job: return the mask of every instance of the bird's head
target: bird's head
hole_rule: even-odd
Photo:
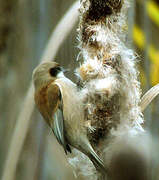
[[[37,89],[42,86],[46,85],[51,82],[55,81],[57,78],[64,77],[64,76],[63,72],[65,71],[58,63],[54,62],[47,62],[43,63],[39,65],[34,69],[32,78],[33,78],[34,85],[36,89]]]

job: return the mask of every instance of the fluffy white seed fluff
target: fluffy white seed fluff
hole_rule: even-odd
[[[93,146],[100,156],[105,162],[106,166],[109,166],[108,156],[107,153],[116,139],[125,136],[134,137],[145,132],[142,127],[143,117],[139,105],[141,92],[140,91],[140,84],[138,80],[138,72],[136,68],[136,57],[131,49],[128,49],[125,44],[126,36],[127,23],[126,23],[129,4],[128,0],[124,0],[120,12],[107,16],[104,21],[90,23],[84,21],[84,17],[89,9],[90,4],[89,0],[81,0],[81,5],[80,9],[81,15],[81,22],[79,28],[79,45],[83,58],[83,62],[77,71],[83,85],[83,89],[81,90],[82,100],[86,109],[86,122],[90,122],[88,126],[90,130],[89,136],[91,137],[98,128],[98,121],[105,122],[108,133],[96,144],[92,139]],[[75,152],[75,157],[68,161],[75,167],[77,174],[81,174],[88,180],[92,180],[100,179],[90,160],[86,156],[79,152]],[[85,31],[88,32],[88,39],[84,42],[81,31],[85,25],[87,26]],[[102,115],[95,112],[99,110],[106,114],[99,118],[97,117]]]

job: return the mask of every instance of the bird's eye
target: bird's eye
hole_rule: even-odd
[[[59,67],[53,67],[55,68],[51,68],[49,71],[49,72],[52,77],[56,77],[57,75],[61,70],[61,68]]]

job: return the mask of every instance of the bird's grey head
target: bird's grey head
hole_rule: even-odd
[[[54,62],[47,62],[42,64],[41,64],[37,66],[33,72],[33,76],[32,76],[35,88],[39,88],[44,85],[46,85],[51,82],[52,82],[58,78],[63,77],[64,77],[63,70],[63,69],[58,63]]]

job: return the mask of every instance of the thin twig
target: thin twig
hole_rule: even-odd
[[[24,100],[24,103],[16,123],[15,130],[14,130],[10,145],[8,154],[7,155],[3,173],[2,176],[2,180],[13,180],[14,178],[18,160],[21,152],[26,135],[28,131],[30,120],[31,115],[34,109],[33,90],[33,86],[31,81],[31,84],[26,96]],[[79,6],[78,2],[75,2],[64,16],[57,26],[52,34],[41,59],[40,58],[40,62],[48,61],[53,59],[58,51],[58,50],[60,46],[71,30],[76,22],[78,18],[78,12],[77,10]]]

